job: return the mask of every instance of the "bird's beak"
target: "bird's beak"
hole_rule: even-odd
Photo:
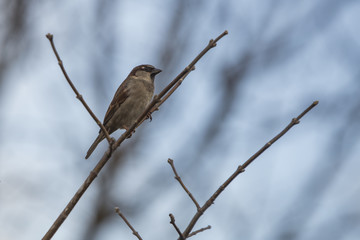
[[[155,68],[152,70],[152,75],[154,76],[161,72],[162,72],[162,70]]]

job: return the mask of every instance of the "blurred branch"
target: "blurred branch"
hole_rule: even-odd
[[[229,33],[225,31],[218,36],[215,40],[211,39],[208,44],[193,60],[181,73],[176,76],[174,80],[169,83],[159,94],[155,96],[151,102],[144,111],[138,118],[129,128],[125,133],[123,133],[115,143],[109,146],[108,150],[107,150],[94,168],[67,205],[55,221],[43,238],[43,240],[47,239],[51,239],[52,237],[62,224],[90,185],[110,158],[112,154],[121,143],[130,136],[135,129],[149,114],[151,110],[157,104],[162,101],[162,98],[185,76],[190,72],[198,61],[211,49],[215,47],[217,42],[223,37]],[[53,49],[57,57],[60,66],[65,76],[67,75],[60,59],[53,44],[52,45]],[[70,79],[66,77],[69,83],[72,87],[74,91],[76,90],[71,83]],[[47,36],[52,44],[52,34],[47,35]]]
[[[173,171],[175,175],[174,179],[175,178],[178,181],[185,191],[189,196],[194,203],[198,211],[200,208],[200,206],[189,190],[187,188],[182,181],[179,175],[178,175],[174,165],[173,160],[169,158],[168,161],[169,165],[170,164]]]
[[[199,8],[203,10],[204,5],[201,1],[184,0],[180,1],[175,1],[168,10],[171,15],[171,19],[167,25],[167,28],[160,44],[161,50],[159,59],[161,64],[169,69],[175,70],[178,65],[178,61],[183,58],[189,47],[189,36],[194,36],[198,31],[198,29],[194,28],[193,24],[188,24],[188,20],[190,17],[193,22],[196,22],[196,19],[200,17],[200,14],[194,14],[194,12],[197,12]]]
[[[55,47],[53,40],[53,35],[49,33],[46,36],[50,42],[55,55],[58,61],[58,63],[67,81],[75,93],[76,94],[76,98],[80,100],[80,101],[84,106],[94,120],[99,126],[104,133],[106,138],[110,145],[113,143],[113,142],[107,131],[103,125],[92,111],[83,98],[79,93],[69,77],[65,69],[62,61]]]
[[[189,237],[191,231],[199,219],[208,208],[213,204],[216,199],[225,189],[240,173],[244,172],[246,167],[248,166],[267,149],[274,143],[291,129],[295,125],[299,124],[302,117],[318,104],[318,101],[314,101],[311,105],[295,118],[293,118],[289,124],[277,135],[268,142],[260,149],[246,161],[243,165],[239,165],[235,172],[218,188],[215,192],[195,214],[186,229],[182,234],[185,238]]]
[[[28,52],[28,51],[33,48],[28,46],[32,44],[31,39],[29,39],[29,32],[28,19],[31,7],[30,2],[25,0],[4,0],[0,2],[1,14],[1,23],[3,24],[1,28],[0,39],[0,47],[1,51],[0,58],[0,90],[2,90],[1,85],[6,81],[4,77],[11,67],[15,66],[16,61],[19,57],[23,58],[26,57]]]
[[[115,209],[116,213],[118,213],[118,214],[124,221],[131,230],[132,230],[133,234],[134,235],[140,240],[142,240],[141,236],[139,234],[132,226],[123,214],[121,213],[119,208],[117,206]]]

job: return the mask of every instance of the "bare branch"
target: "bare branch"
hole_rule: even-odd
[[[236,170],[216,191],[195,214],[190,222],[188,226],[183,233],[183,237],[187,238],[198,220],[205,211],[213,204],[216,199],[222,192],[240,173],[244,172],[246,167],[248,166],[267,149],[274,143],[291,129],[295,125],[299,123],[301,118],[318,104],[318,101],[314,101],[311,105],[295,118],[293,118],[289,124],[277,135],[268,142],[260,149],[253,155],[242,165],[238,166]]]
[[[119,208],[117,207],[115,207],[116,214],[117,212],[118,214],[123,220],[132,231],[133,235],[135,235],[139,240],[143,240],[142,239],[138,232],[134,229],[130,223],[126,218],[121,212]]]
[[[106,138],[110,145],[111,145],[113,141],[112,140],[107,131],[103,125],[92,111],[83,98],[82,95],[80,95],[78,91],[72,82],[65,69],[62,61],[56,49],[53,39],[53,35],[49,33],[46,36],[50,42],[51,45],[54,53],[58,61],[58,63],[67,81],[76,95],[76,98],[80,100],[80,101],[84,106],[88,112],[101,129],[104,133]]]
[[[173,160],[169,158],[168,161],[168,162],[170,165],[174,173],[175,177],[174,177],[180,184],[185,191],[189,196],[194,203],[198,211],[199,209],[200,211],[200,206],[189,190],[187,188],[183,182],[182,181],[179,175],[178,175],[174,165]]]
[[[188,235],[188,239],[189,238],[197,234],[198,233],[202,232],[206,230],[211,229],[211,227],[209,224],[208,226],[192,232]]]
[[[152,108],[161,101],[162,97],[169,92],[170,89],[180,80],[184,78],[193,68],[196,63],[212,48],[216,46],[216,42],[220,40],[223,37],[229,33],[225,31],[214,40],[210,40],[208,44],[181,73],[171,82],[155,97],[144,111],[138,118],[129,128],[126,132],[122,134],[116,142],[109,147],[102,157],[81,186],[55,221],[43,238],[43,240],[47,239],[51,239],[52,237],[62,224],[80,199],[84,193],[97,176],[101,170],[110,158],[114,150],[119,147],[122,142],[130,136],[135,129],[149,114]],[[48,34],[49,41],[53,38],[51,34]],[[56,51],[54,51],[57,57],[58,56]],[[59,63],[62,61],[60,59]],[[71,80],[67,78],[68,81]]]
[[[180,240],[185,240],[185,238],[181,232],[180,230],[175,223],[175,216],[174,218],[173,214],[170,213],[169,215],[170,219],[170,223],[172,224],[179,235],[180,236]]]

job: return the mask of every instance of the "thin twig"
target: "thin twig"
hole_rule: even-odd
[[[268,142],[259,150],[247,160],[244,164],[239,166],[233,174],[219,187],[216,191],[195,214],[187,227],[183,233],[183,237],[187,238],[198,220],[205,211],[213,204],[216,199],[222,192],[240,173],[244,172],[246,167],[248,166],[267,149],[274,143],[291,129],[295,125],[300,123],[301,118],[318,104],[318,101],[314,101],[313,103],[298,116],[292,119],[290,123],[277,135]]]
[[[143,240],[142,239],[138,232],[134,229],[130,223],[126,218],[121,212],[119,208],[117,207],[115,207],[115,210],[116,212],[123,220],[132,231],[133,235],[135,235],[139,240]]]
[[[188,235],[188,239],[189,238],[197,234],[198,233],[202,232],[206,230],[211,229],[211,227],[209,224],[208,226],[197,230],[192,232]]]
[[[190,192],[182,181],[176,170],[172,159],[171,160],[169,157],[168,162],[170,165],[174,173],[175,177],[174,177],[180,184],[185,191],[189,196],[195,205],[198,211],[200,208],[200,206],[196,200],[193,196],[191,192]]]
[[[185,75],[192,70],[194,66],[211,48],[215,47],[217,42],[223,37],[229,33],[225,31],[214,40],[210,40],[208,44],[194,59],[185,69],[156,96],[144,111],[125,133],[122,134],[116,142],[109,147],[97,164],[83,183],[77,191],[64,209],[60,214],[43,238],[43,240],[51,239],[52,237],[62,224],[68,216],[82,196],[87,189],[97,176],[101,170],[110,158],[114,150],[126,139],[131,135],[133,131],[145,117],[149,114],[151,110],[156,104],[160,102],[162,97]]]
[[[185,240],[185,238],[181,232],[180,230],[175,223],[175,216],[174,218],[173,214],[170,213],[169,215],[170,219],[170,223],[172,224],[179,235],[180,236],[180,240]]]
[[[82,96],[78,91],[75,86],[72,82],[65,69],[62,61],[56,49],[53,39],[53,35],[49,33],[46,36],[50,42],[51,45],[54,53],[58,61],[58,63],[67,81],[76,95],[76,98],[79,99],[88,112],[104,133],[105,137],[109,143],[111,145],[113,141],[112,140],[109,134],[106,129],[89,107]]]

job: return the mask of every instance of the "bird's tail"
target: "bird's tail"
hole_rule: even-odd
[[[89,157],[95,149],[97,146],[104,138],[103,134],[100,133],[91,146],[88,151],[85,157],[85,159],[88,159]]]

